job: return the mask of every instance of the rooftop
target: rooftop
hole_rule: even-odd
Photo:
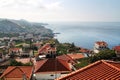
[[[32,70],[33,70],[32,66],[9,66],[4,72],[1,76],[2,79],[2,77],[11,78],[19,78],[23,77],[23,74],[27,75],[25,76],[30,79],[32,75]]]
[[[71,73],[66,76],[62,77],[56,80],[120,80],[120,62],[116,62],[110,61],[101,60],[99,61],[98,61],[87,66]]]
[[[70,66],[66,61],[59,59],[46,59],[44,60],[43,60],[36,62],[35,69],[35,73],[44,72],[56,72],[54,71],[58,72],[71,71]]]
[[[26,63],[28,63],[32,61],[33,62],[36,60],[33,58],[17,58],[15,59],[17,62],[21,62],[25,64]]]
[[[22,48],[11,48],[8,50],[13,51],[18,51]]]
[[[99,41],[95,42],[95,43],[101,46],[108,46],[108,44],[104,41]]]
[[[38,52],[39,54],[38,55],[45,52],[46,54],[46,52],[51,50],[52,51],[56,51],[56,48],[54,47],[50,47],[52,46],[48,43],[46,44],[39,49]]]
[[[120,51],[120,46],[115,46],[113,49],[117,51]]]
[[[69,56],[74,60],[86,57],[82,54],[80,53],[74,53],[72,54],[66,54]]]
[[[62,60],[72,63],[73,65],[75,62],[71,57],[65,54],[61,55],[56,57],[59,59],[63,59]]]

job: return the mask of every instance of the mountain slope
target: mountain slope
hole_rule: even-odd
[[[43,26],[43,23],[37,23],[29,22],[25,20],[18,20],[4,19],[0,19],[0,32],[9,33],[19,33],[23,32],[27,33],[31,33],[44,35],[53,34],[52,30],[48,29]]]

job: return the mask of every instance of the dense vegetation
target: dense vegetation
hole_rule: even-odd
[[[79,59],[79,62],[81,62],[75,65],[77,68],[81,68],[82,67],[87,66],[87,65],[99,60],[111,60],[115,57],[116,57],[115,51],[113,50],[103,50],[105,51],[101,51],[97,54],[96,54],[93,56],[81,59]]]

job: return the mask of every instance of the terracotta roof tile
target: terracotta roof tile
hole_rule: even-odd
[[[44,52],[42,51],[46,51],[46,50],[49,46],[49,44],[45,44],[45,45],[41,47],[38,51],[40,53]]]
[[[73,64],[77,62],[74,60],[69,56],[65,54],[62,55],[56,57],[59,59],[60,59],[64,60]]]
[[[120,46],[115,46],[113,49],[117,51],[120,51]]]
[[[18,51],[22,48],[10,48],[10,51]]]
[[[95,43],[101,46],[107,46],[108,44],[104,41],[99,41],[95,42]]]
[[[81,47],[80,52],[85,53],[89,53],[90,51],[90,50],[83,48],[82,49]]]
[[[50,47],[52,46],[48,43],[43,46],[38,50],[38,55],[37,56],[41,54],[42,53],[47,53],[47,51],[53,50],[51,51],[56,51],[56,48],[54,47]]]
[[[80,53],[79,53],[76,53],[72,54],[66,54],[69,56],[73,59],[75,60],[78,59],[86,57],[82,54]]]
[[[120,63],[115,63],[115,62],[100,60],[102,61],[98,61],[85,67],[78,70],[69,74],[66,76],[62,77],[56,80],[120,80]]]
[[[30,79],[32,75],[32,70],[33,70],[32,66],[9,66],[4,72],[1,76],[2,79],[2,77],[13,78],[19,78],[23,77],[23,74],[25,74],[27,78],[29,78]]]
[[[54,72],[57,71],[55,72],[59,71],[57,72],[61,71],[59,72],[66,71],[71,71],[70,66],[66,61],[59,59],[45,59],[47,60],[42,60],[37,62],[35,66],[35,73],[44,72]]]

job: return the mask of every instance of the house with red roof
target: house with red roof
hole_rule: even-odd
[[[99,41],[95,42],[93,51],[94,53],[98,53],[102,50],[108,49],[108,45],[107,42],[103,41]]]
[[[16,58],[15,60],[18,62],[20,62],[24,64],[28,63],[32,62],[30,63],[35,63],[36,62],[35,58]]]
[[[56,47],[53,45],[49,43],[46,43],[45,45],[41,47],[38,51],[38,55],[36,56],[43,55],[56,54]]]
[[[119,57],[120,57],[120,46],[116,46],[112,49],[115,50],[116,56]]]
[[[79,52],[80,50],[80,54],[81,53],[86,57],[88,57],[92,55],[91,52],[92,54],[91,50],[84,48],[80,48]]]
[[[66,54],[74,60],[77,60],[85,57],[83,54],[79,53],[73,53],[69,54]]]
[[[13,54],[18,55],[20,55],[22,52],[22,48],[10,48],[9,51],[9,55]]]
[[[72,64],[75,64],[77,62],[71,58],[71,57],[66,54],[62,54],[64,55],[57,56],[57,59],[60,59]]]
[[[63,60],[55,58],[51,58],[47,59],[41,60],[37,62],[36,61],[35,67],[35,71],[34,69],[35,76],[37,80],[52,80],[67,74],[71,72],[71,68],[70,64]]]
[[[65,76],[61,77],[55,80],[120,80],[120,62],[109,61],[101,60],[99,61],[98,61],[87,66],[73,72],[72,72],[69,74]]]
[[[33,55],[33,50],[27,50],[20,53],[21,58],[22,57],[32,57]]]
[[[33,71],[33,67],[31,66],[9,66],[4,72],[1,76],[0,78],[3,80],[31,80],[32,78]]]

